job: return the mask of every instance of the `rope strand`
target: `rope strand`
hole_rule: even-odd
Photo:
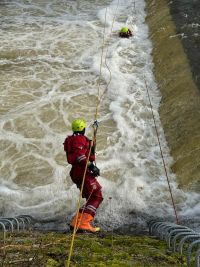
[[[70,265],[70,262],[72,254],[74,242],[77,229],[77,225],[78,217],[78,212],[80,208],[80,204],[82,196],[83,189],[86,175],[87,168],[89,160],[89,156],[90,158],[92,144],[91,144],[87,159],[86,164],[84,171],[83,178],[81,186],[79,198],[78,202],[76,215],[75,222],[75,226],[73,230],[72,238],[70,246],[68,258],[67,263],[67,267],[71,266]]]
[[[78,218],[78,212],[80,208],[80,204],[82,196],[83,189],[86,175],[87,168],[91,151],[92,146],[95,145],[96,147],[96,139],[97,127],[95,131],[95,128],[94,131],[93,138],[91,143],[89,152],[85,168],[82,182],[80,192],[77,208],[76,216],[75,221],[75,226],[73,230],[72,238],[70,246],[68,258],[67,263],[67,267],[69,267],[73,250],[74,240],[75,242],[75,236],[78,228],[77,224]],[[110,83],[112,78],[111,76],[111,72],[106,62],[106,57],[105,59],[105,63],[109,71],[110,75],[110,80],[101,96],[100,95],[100,84],[102,73],[103,59],[103,55],[105,43],[105,31],[107,15],[107,6],[106,8],[105,17],[105,21],[103,34],[102,49],[101,55],[100,70],[99,78],[98,83],[98,94],[96,108],[94,119],[95,122],[97,122],[97,119],[99,106],[103,96],[106,92]],[[114,23],[115,17],[116,19],[116,15],[115,13],[112,24],[110,36],[111,36],[112,31]],[[119,0],[118,1],[117,7],[115,12],[116,12],[119,4]],[[108,48],[107,47],[106,56],[107,57]],[[89,199],[91,195],[92,194],[90,194]],[[83,213],[84,209],[82,212]]]
[[[152,115],[153,120],[155,129],[158,142],[161,156],[166,177],[167,179],[168,186],[171,198],[172,204],[173,207],[176,220],[176,223],[179,224],[179,222],[176,209],[174,200],[171,187],[170,185],[169,178],[165,162],[162,149],[159,135],[154,114],[153,111],[153,109],[150,97],[149,91],[145,77],[144,76],[145,86],[146,88],[149,101]]]
[[[105,30],[106,26],[107,12],[107,8],[106,6],[105,19],[104,28],[102,42],[102,50],[101,54],[100,69],[99,77],[98,82],[98,94],[96,106],[96,109],[94,117],[94,121],[96,121],[97,120],[98,110],[100,103],[101,99],[100,101],[100,83],[102,74],[103,58],[104,47],[105,41]]]
[[[96,110],[94,118],[95,122],[97,119],[98,111],[100,103],[101,102],[103,97],[107,91],[108,89],[108,87],[111,82],[112,78],[112,74],[110,69],[107,63],[108,46],[109,42],[108,42],[106,51],[105,56],[105,65],[107,68],[109,72],[109,80],[106,86],[106,87],[100,97],[100,80],[99,78],[98,91],[98,99],[97,103]],[[108,39],[110,39],[113,30],[114,24],[116,18],[117,12],[119,5],[119,0],[118,0],[117,5],[112,22],[110,33]],[[103,38],[102,51],[101,57],[100,70],[100,78],[102,74],[103,58],[103,51],[105,44],[105,38]],[[105,18],[105,24],[106,26],[107,9],[106,7]],[[105,33],[105,26],[104,28],[104,35]]]

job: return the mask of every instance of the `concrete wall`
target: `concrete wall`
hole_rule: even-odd
[[[166,0],[146,0],[146,9],[148,14],[146,19],[149,26],[150,33],[150,37],[153,43],[153,58],[155,66],[154,70],[155,76],[161,92],[162,98],[160,106],[160,116],[166,137],[174,162],[171,169],[176,173],[179,185],[181,186],[196,191],[200,191],[200,92],[193,80],[189,62],[183,48],[180,37],[176,36],[176,27],[172,20],[168,3],[170,2]]]

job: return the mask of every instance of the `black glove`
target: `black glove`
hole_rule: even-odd
[[[89,170],[95,175],[93,176],[100,176],[100,171],[98,167],[96,166],[91,162],[89,166]]]

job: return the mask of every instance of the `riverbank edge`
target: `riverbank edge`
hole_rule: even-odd
[[[166,242],[153,238],[144,235],[138,236],[119,235],[110,233],[102,233],[100,234],[76,234],[72,255],[70,259],[70,266],[86,267],[93,266],[102,266],[100,267],[113,266],[128,267],[132,266],[139,267],[156,267],[160,266],[167,267],[177,267],[185,263],[185,256],[181,256],[177,253],[173,253],[167,249]],[[28,232],[7,234],[6,240],[4,244],[2,237],[0,244],[0,262],[4,267],[11,266],[24,266],[47,267],[62,267],[67,266],[67,261],[72,237],[70,233],[59,233],[54,232],[44,233],[33,231],[35,232]]]
[[[150,34],[150,38],[153,44],[153,51],[152,53],[154,65],[154,74],[162,97],[159,110],[160,117],[164,130],[166,139],[172,156],[174,160],[172,167],[172,171],[177,175],[177,181],[181,187],[196,191],[200,191],[200,182],[199,180],[200,166],[199,160],[200,156],[200,107],[200,94],[198,89],[193,80],[191,70],[187,56],[184,51],[180,38],[177,34],[175,25],[170,14],[170,1],[164,0],[155,1],[153,0],[146,0],[146,10],[147,14],[146,21],[149,27]]]

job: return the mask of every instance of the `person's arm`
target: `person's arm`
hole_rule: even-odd
[[[71,138],[72,137],[67,137],[64,142],[63,144],[64,146],[64,151],[66,152],[66,156],[67,160],[68,163],[73,165],[75,163],[76,159],[72,149]]]
[[[76,162],[82,166],[85,166],[87,161],[87,150],[80,144],[79,146],[78,144],[75,150],[76,158]]]

